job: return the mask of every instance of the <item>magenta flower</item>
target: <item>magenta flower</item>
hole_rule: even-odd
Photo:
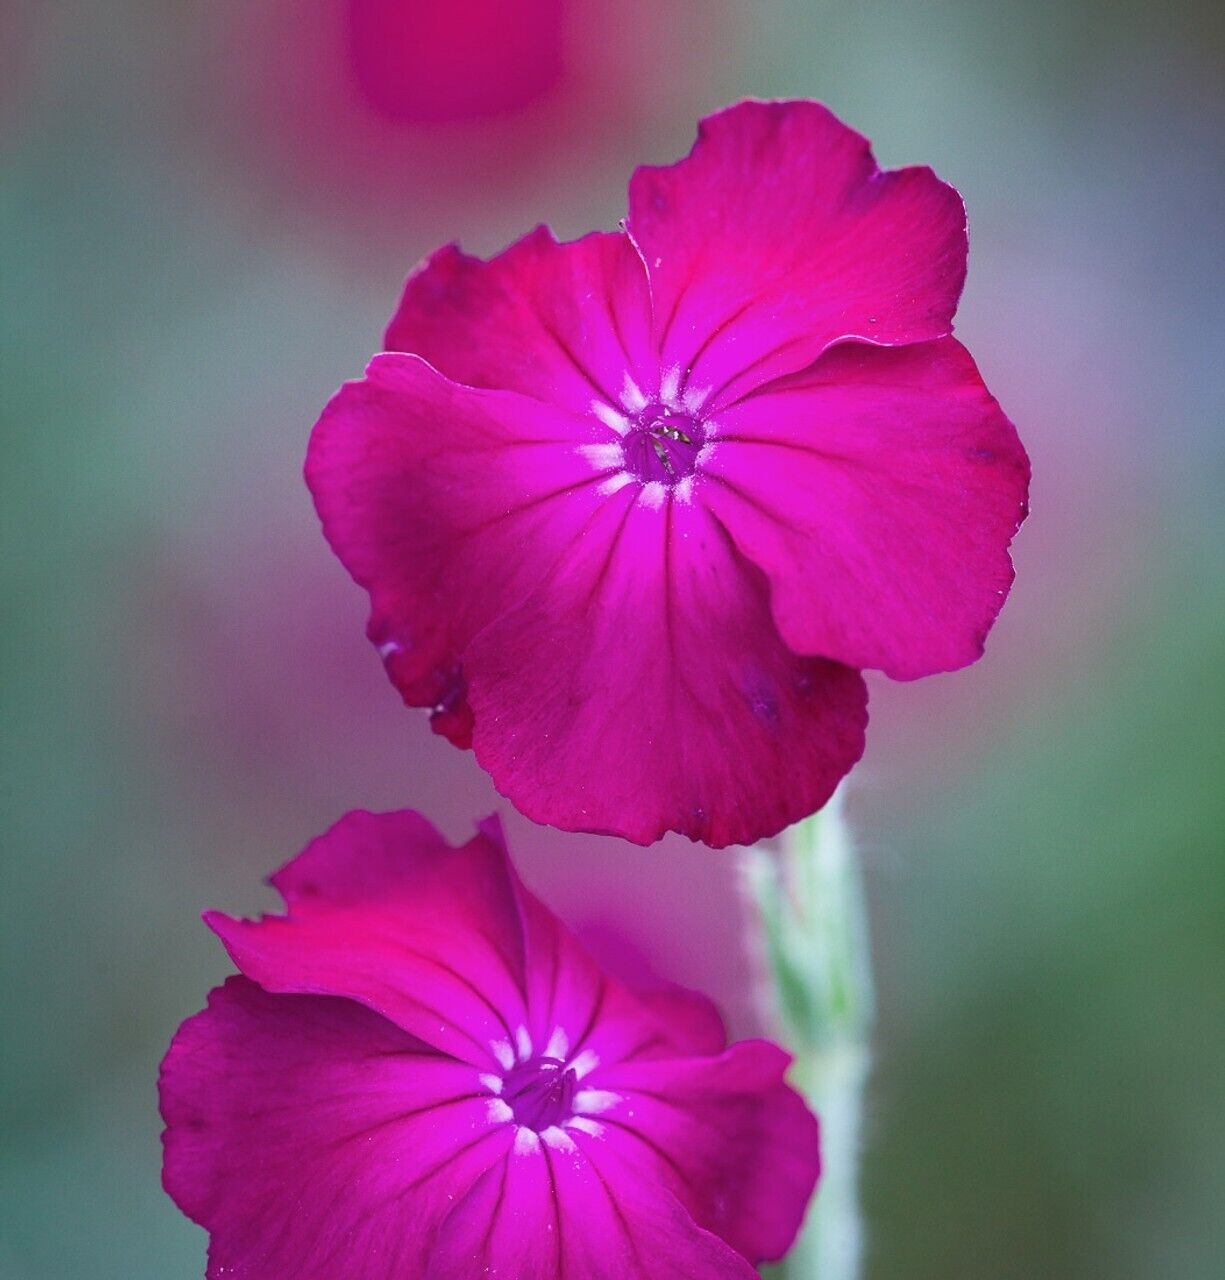
[[[1014,431],[950,329],[966,266],[965,214],[958,194],[923,167],[881,173],[866,142],[814,102],[745,103],[706,119],[688,159],[633,175],[625,230],[560,244],[542,227],[486,264],[444,247],[412,274],[386,338],[389,349],[331,401],[312,435],[306,473],[330,544],[373,601],[369,632],[406,702],[431,709],[436,730],[474,751],[500,790],[533,820],[650,842],[670,829],[716,846],[756,840],[819,808],[861,753],[867,710],[861,667],[906,680],[974,662],[1012,582],[1008,545],[1025,512],[1029,465]]]
[[[244,923],[212,912],[206,918],[242,972],[211,993],[207,1009],[182,1024],[161,1072],[166,1190],[211,1236],[208,1276],[265,1280],[469,1280],[474,1276],[628,1280],[632,1277],[753,1280],[755,1263],[783,1255],[793,1239],[818,1175],[817,1122],[783,1079],[788,1055],[764,1040],[727,1045],[720,1018],[705,999],[676,989],[637,996],[600,970],[552,914],[516,878],[494,819],[463,847],[451,848],[417,813],[350,814],[271,879],[289,906],[287,914]]]

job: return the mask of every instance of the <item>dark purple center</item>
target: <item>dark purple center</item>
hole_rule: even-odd
[[[572,1116],[572,1104],[578,1081],[573,1071],[565,1068],[564,1063],[554,1058],[540,1057],[514,1067],[505,1076],[501,1097],[512,1110],[515,1121],[538,1132],[563,1123]]]
[[[688,414],[674,411],[656,403],[647,406],[638,414],[624,441],[624,456],[627,469],[643,482],[661,482],[671,485],[694,473],[698,454],[705,442],[705,431],[701,422]]]

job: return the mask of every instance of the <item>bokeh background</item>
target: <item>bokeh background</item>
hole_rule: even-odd
[[[191,6],[157,0],[0,2],[0,529],[3,533],[2,951],[0,1273],[4,1280],[159,1280],[203,1275],[204,1237],[161,1195],[154,1073],[170,1034],[228,968],[196,912],[270,906],[261,878],[348,807],[421,807],[456,839],[498,802],[480,771],[400,706],[363,637],[364,600],[325,550],[299,472],[309,426],[334,386],[361,370],[411,264],[447,238],[490,253],[540,220],[567,236],[617,223],[631,167],[681,155],[701,114],[739,96],[814,95],[873,138],[882,164],[929,163],[963,190],[971,210],[972,264],[958,327],[1034,456],[1033,515],[1015,545],[1019,580],[981,665],[910,687],[875,683],[869,748],[848,800],[869,883],[881,1002],[864,1171],[871,1280],[1220,1277],[1225,1246],[1225,504],[1225,273],[1225,11],[1209,1],[1070,0],[1058,5],[980,0],[447,0],[215,0]],[[537,829],[511,815],[509,829],[532,884],[633,978],[675,978],[712,992],[741,1032],[759,1023],[740,939],[742,907],[735,859],[675,842],[647,851]]]

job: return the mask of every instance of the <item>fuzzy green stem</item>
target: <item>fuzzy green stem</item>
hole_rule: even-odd
[[[777,847],[748,850],[747,879],[759,917],[769,980],[768,1006],[782,1038],[796,1055],[792,1079],[818,1115],[822,1129],[822,1177],[799,1241],[783,1266],[772,1274],[791,1280],[858,1280],[862,1251],[862,1227],[858,1204],[858,1167],[864,1090],[869,1070],[873,999],[868,938],[862,881],[837,796],[825,810],[784,832]]]

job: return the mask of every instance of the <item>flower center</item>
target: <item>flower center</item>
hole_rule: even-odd
[[[698,456],[706,440],[706,432],[702,423],[690,414],[674,410],[657,402],[648,405],[637,414],[623,444],[626,468],[641,481],[676,484],[694,473]]]
[[[516,1123],[540,1132],[563,1123],[572,1117],[572,1105],[577,1086],[577,1075],[557,1058],[538,1057],[513,1067],[505,1075],[501,1098],[510,1107]]]

